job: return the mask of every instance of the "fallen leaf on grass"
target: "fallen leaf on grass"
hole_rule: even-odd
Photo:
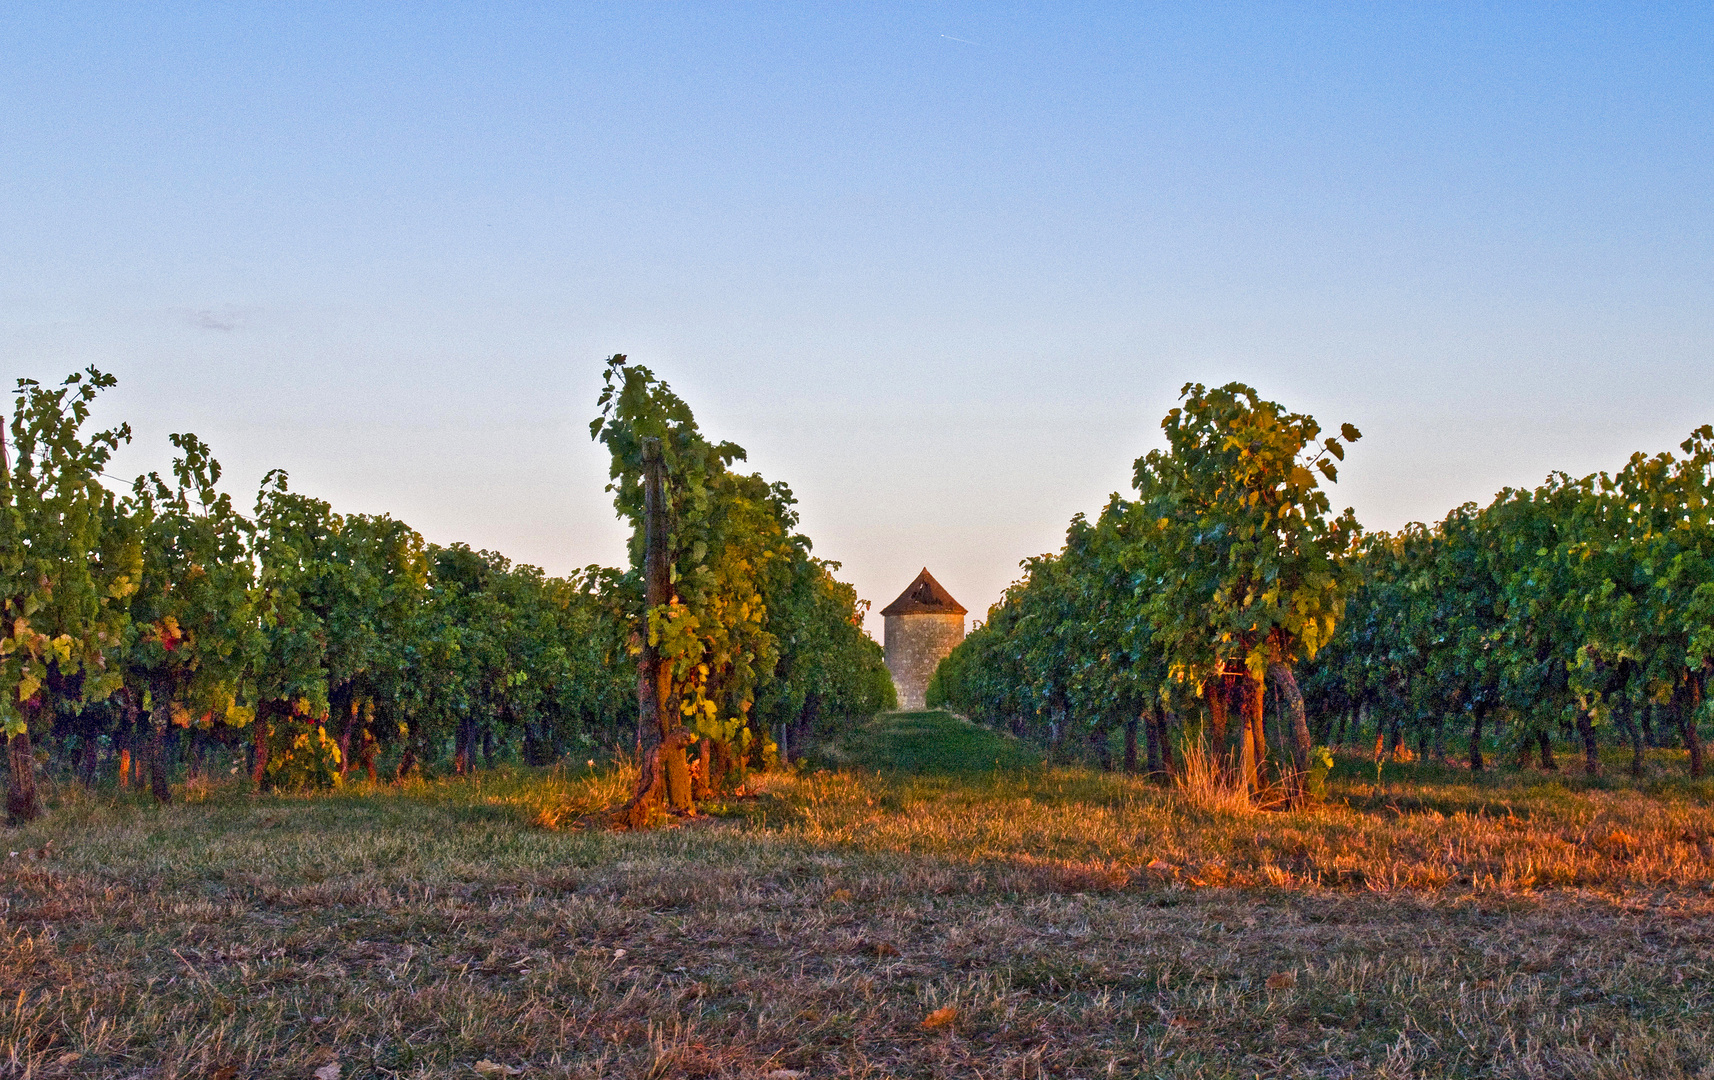
[[[341,1072],[341,1065],[336,1061],[316,1069],[313,1074],[315,1080],[340,1080]]]
[[[958,1011],[956,1007],[947,1006],[930,1012],[924,1019],[921,1026],[927,1030],[935,1030],[949,1026],[957,1020]]]
[[[1182,1017],[1175,1016],[1166,1020],[1169,1027],[1185,1030],[1191,1030],[1201,1027],[1201,1022],[1196,1020]]]
[[[766,1073],[763,1080],[800,1080],[807,1074],[801,1071],[782,1068]]]
[[[1297,981],[1295,973],[1287,971],[1273,974],[1266,979],[1266,987],[1271,990],[1276,990],[1294,987]]]
[[[848,889],[844,888],[839,888],[830,893],[829,900],[832,902],[847,902],[851,900],[853,896],[852,892]]]
[[[486,1059],[478,1060],[472,1067],[479,1074],[485,1077],[505,1077],[521,1075],[523,1069],[494,1062]]]
[[[66,1052],[57,1059],[55,1064],[63,1066],[73,1063],[81,1059],[82,1055],[77,1052]]]
[[[889,943],[882,942],[874,944],[870,947],[872,952],[878,957],[895,957],[900,955],[900,950],[895,946]]]

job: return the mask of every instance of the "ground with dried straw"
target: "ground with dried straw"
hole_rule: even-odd
[[[0,1072],[7,1077],[329,1077],[595,1077],[1628,1076],[1714,1076],[1714,792],[1670,778],[1682,765],[1663,753],[1646,783],[1510,772],[1475,778],[1458,769],[1343,762],[1325,807],[1286,813],[1245,812],[1088,769],[1040,767],[1015,743],[944,716],[887,717],[824,750],[821,769],[767,778],[693,822],[645,833],[614,832],[587,816],[623,792],[621,772],[492,773],[481,778],[293,797],[196,788],[166,809],[136,798],[61,790],[46,820],[7,832],[0,890]]]

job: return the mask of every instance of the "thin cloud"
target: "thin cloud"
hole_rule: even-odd
[[[178,313],[182,316],[187,324],[195,328],[229,333],[239,329],[239,316],[235,310],[228,308],[218,313],[212,309],[179,309]]]

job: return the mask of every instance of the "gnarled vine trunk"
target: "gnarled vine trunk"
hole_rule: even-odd
[[[271,703],[264,702],[258,706],[252,725],[251,760],[251,777],[258,791],[262,790],[266,783],[268,761],[269,755],[268,742],[269,716],[271,712]]]
[[[639,776],[632,798],[619,814],[631,827],[642,827],[663,803],[677,812],[694,813],[694,798],[685,750],[694,739],[683,727],[671,691],[671,665],[649,639],[646,614],[672,602],[664,463],[659,439],[645,439],[643,444],[645,621],[641,630],[638,666],[638,712],[637,749]]]
[[[1088,737],[1101,771],[1111,773],[1113,765],[1107,730],[1104,725],[1091,728]]]
[[[1223,673],[1215,675],[1204,684],[1203,697],[1209,712],[1212,735],[1210,747],[1223,772],[1228,772],[1232,766],[1227,754],[1227,728],[1228,724],[1226,680]]]
[[[1599,749],[1592,720],[1586,711],[1579,709],[1576,721],[1576,727],[1583,745],[1585,775],[1596,776],[1601,774],[1602,768],[1599,756]]]
[[[171,792],[168,780],[165,732],[165,725],[150,723],[148,750],[148,768],[151,791],[156,800],[163,804],[171,802]]]
[[[1164,707],[1158,705],[1151,709],[1151,717],[1156,733],[1156,741],[1159,747],[1160,755],[1158,770],[1160,778],[1164,782],[1172,775],[1178,771],[1170,735],[1177,719]]]
[[[1269,665],[1269,674],[1285,707],[1290,732],[1294,774],[1291,786],[1293,799],[1300,800],[1308,793],[1306,786],[1310,767],[1311,741],[1303,696],[1290,667],[1280,661]]]
[[[97,774],[99,747],[98,736],[92,733],[85,736],[81,745],[78,772],[80,781],[86,786],[93,786]]]
[[[17,823],[32,821],[41,815],[40,800],[35,780],[33,749],[27,725],[25,730],[11,736],[7,741],[9,772],[7,799],[7,814],[10,821]],[[26,726],[39,708],[39,701],[32,699],[25,707]]]
[[[1687,674],[1675,689],[1673,703],[1680,724],[1682,737],[1690,757],[1690,778],[1701,779],[1704,771],[1704,752],[1695,717],[1696,708],[1700,699],[1700,685],[1694,677]]]
[[[340,757],[339,774],[342,780],[348,775],[351,767],[351,749],[353,738],[359,726],[359,702],[356,694],[348,689],[340,692],[331,711],[343,714],[344,720],[338,742]]]
[[[1268,750],[1265,732],[1265,700],[1263,679],[1253,674],[1246,668],[1236,675],[1232,683],[1240,715],[1243,721],[1243,735],[1245,739],[1241,746],[1241,771],[1247,788],[1253,795],[1262,789],[1263,781],[1262,767],[1266,760]]]

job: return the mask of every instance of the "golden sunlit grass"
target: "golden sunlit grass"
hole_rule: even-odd
[[[1714,813],[1706,790],[1677,785],[1589,787],[1532,773],[1472,778],[1456,770],[1389,766],[1380,785],[1355,762],[1326,807],[1285,813],[1251,811],[1080,769],[1032,767],[1021,747],[943,717],[899,717],[856,732],[826,752],[842,769],[753,778],[748,791],[688,825],[644,833],[614,833],[589,816],[627,790],[622,772],[512,773],[319,796],[257,798],[216,786],[177,806],[65,792],[46,821],[10,833],[0,881],[0,1072],[15,1077],[307,1077],[335,1062],[350,1077],[477,1076],[476,1063],[542,1077],[1223,1076],[1710,1076],[1714,1042],[1706,1020],[1714,981]]]
[[[1242,813],[1257,809],[1241,778],[1221,768],[1219,760],[1203,740],[1186,744],[1179,755],[1179,767],[1171,779],[1175,804],[1215,812]]]

